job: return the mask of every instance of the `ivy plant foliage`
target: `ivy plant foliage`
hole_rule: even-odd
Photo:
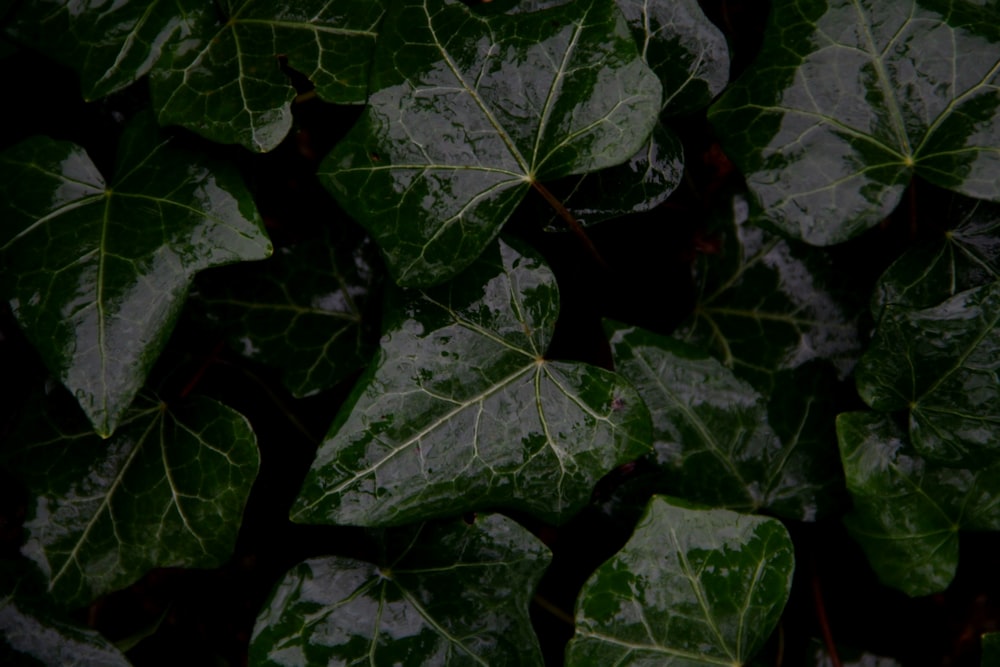
[[[637,328],[610,322],[606,324],[616,369],[633,383],[652,414],[656,462],[663,472],[663,489],[686,499],[741,511],[767,510],[795,520],[812,520],[832,507],[831,488],[841,481],[836,475],[836,452],[823,427],[832,416],[816,398],[817,388],[800,377],[785,378],[810,400],[781,395],[792,409],[783,409],[785,402],[776,402],[770,417],[784,419],[780,435],[770,423],[768,399],[701,349],[680,341]]]
[[[648,138],[655,124],[662,92],[659,81],[638,54],[624,17],[612,2],[588,0],[521,15],[479,15],[455,0],[400,0],[391,4],[381,26],[372,71],[368,104],[364,115],[320,165],[320,177],[346,211],[371,233],[383,251],[392,277],[401,285],[424,287],[451,279],[472,263],[489,245],[528,190],[544,181],[618,165],[633,155]]]
[[[566,520],[586,504],[597,480],[614,467],[650,450],[650,414],[631,385],[617,374],[581,363],[551,361],[544,358],[558,312],[558,291],[551,271],[536,255],[500,240],[455,281],[431,290],[394,290],[388,297],[380,352],[340,410],[308,474],[291,514],[295,522],[358,525],[398,524],[489,507],[522,509],[554,524]]]
[[[981,665],[984,667],[1000,662],[1000,632],[989,632],[981,635],[981,644],[982,648]]]
[[[788,597],[794,565],[794,549],[785,527],[775,519],[743,515],[723,509],[697,509],[676,500],[654,495],[633,536],[622,551],[601,566],[583,586],[576,608],[576,634],[567,647],[566,665],[744,665],[759,651],[778,621]]]
[[[132,584],[153,567],[218,567],[229,557],[236,539],[244,506],[259,466],[256,437],[244,416],[209,398],[192,398],[172,407],[141,394],[126,414],[116,434],[106,441],[94,434],[83,415],[74,407],[71,397],[60,390],[34,401],[15,432],[1,462],[16,469],[30,493],[22,553],[38,566],[53,600],[65,607],[83,606],[102,594]]]
[[[113,184],[109,184],[81,146],[40,137],[30,138],[0,155],[0,260],[3,264],[0,288],[9,299],[16,318],[50,370],[74,393],[95,430],[104,437],[112,435],[167,341],[196,272],[209,267],[269,256],[272,248],[250,196],[236,171],[228,164],[211,162],[202,154],[182,148],[172,136],[160,132],[150,115],[139,115],[122,135]]]
[[[300,563],[283,578],[258,617],[250,645],[250,665],[324,664],[353,664],[542,665],[542,657],[528,614],[528,603],[551,557],[543,544],[515,522],[500,515],[482,515],[470,523],[460,520],[416,525],[382,531],[380,543],[384,554],[378,564],[340,557],[317,558]]]
[[[838,438],[848,487],[854,502],[854,509],[845,519],[848,529],[862,547],[881,581],[912,596],[927,595],[944,590],[954,577],[959,555],[959,529],[978,530],[1000,530],[1000,464],[970,468],[948,467],[933,464],[920,455],[910,443],[905,430],[895,423],[891,416],[874,412],[851,412],[837,417]]]
[[[914,174],[933,183],[977,198],[1000,200],[1000,103],[995,92],[1000,80],[1000,24],[982,15],[994,11],[958,0],[834,0],[782,0],[775,3],[761,52],[754,66],[710,109],[710,119],[770,220],[788,234],[818,245],[842,242],[875,225],[895,208]]]

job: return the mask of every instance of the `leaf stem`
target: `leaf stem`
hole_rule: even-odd
[[[608,269],[608,265],[583,227],[563,204],[560,200],[553,195],[546,187],[536,180],[532,180],[531,185],[552,207],[569,228],[583,244],[589,253],[601,268]]]
[[[536,593],[533,597],[533,601],[546,611],[550,613],[555,617],[573,627],[575,627],[575,620],[571,615],[546,598]]]
[[[816,569],[815,560],[812,564],[811,582],[817,617],[823,637],[825,646],[830,658],[832,667],[843,667],[840,660],[830,627],[824,604],[820,579]]]
[[[225,340],[219,340],[188,383],[183,388],[179,394],[179,398],[184,399],[191,393],[203,377],[209,367],[216,362],[225,344]]]

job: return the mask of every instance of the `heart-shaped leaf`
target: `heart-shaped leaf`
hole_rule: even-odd
[[[654,496],[632,537],[620,553],[602,565],[585,584],[577,603],[575,635],[567,647],[566,666],[615,665],[744,665],[761,647],[778,621],[788,597],[794,565],[794,549],[785,527],[775,519],[742,515],[726,510],[698,510],[660,496]]]
[[[633,327],[607,323],[616,369],[634,385],[651,412],[657,463],[663,471],[664,489],[674,495],[713,506],[748,511],[771,510],[794,519],[811,520],[830,506],[829,487],[839,481],[831,471],[837,465],[833,431],[826,433],[823,416],[827,416],[820,387],[800,375],[783,378],[795,386],[794,392],[785,392],[775,404],[784,437],[779,437],[769,423],[768,402],[761,394],[703,351],[682,342]]]
[[[122,139],[113,187],[108,184],[82,148],[71,143],[33,137],[0,155],[0,259],[3,263],[0,285],[23,329],[50,369],[76,396],[98,434],[110,436],[142,384],[170,334],[195,272],[212,266],[267,257],[272,250],[252,200],[237,173],[227,165],[208,162],[204,156],[178,147],[175,140],[159,132],[150,116],[140,116],[127,129]]]
[[[25,525],[27,540],[21,551],[38,566],[53,597],[63,606],[85,605],[98,596],[133,583],[153,567],[217,567],[230,556],[238,532],[245,503],[259,466],[256,439],[247,420],[240,414],[210,399],[194,399],[175,409],[141,396],[127,413],[115,437],[105,441],[94,434],[65,393],[59,391],[46,406],[36,405],[12,439],[13,447],[3,453],[19,471],[32,496]]]
[[[882,411],[909,410],[910,437],[917,450],[930,460],[955,465],[979,463],[995,459],[1000,451],[1000,385],[997,381],[1000,357],[1000,280],[974,289],[962,292],[934,307],[921,310],[889,308],[881,319],[869,349],[862,358],[856,375],[859,394],[874,409]]]
[[[226,330],[234,348],[248,358],[283,369],[283,382],[295,397],[304,397],[333,386],[368,362],[375,346],[365,321],[370,314],[368,300],[380,274],[373,267],[375,251],[370,240],[344,237],[334,241],[325,233],[321,238],[304,240],[291,247],[283,247],[271,258],[260,264],[234,266],[212,273],[211,277],[199,283],[199,301],[205,305],[207,317]]]
[[[935,466],[924,459],[908,444],[905,432],[894,423],[890,416],[871,412],[857,412],[838,415],[837,429],[847,483],[855,509],[844,519],[851,533],[864,549],[873,568],[882,582],[913,596],[926,595],[944,590],[953,578],[958,561],[958,529],[983,530],[1000,530],[1000,465],[969,469]]]
[[[462,520],[390,530],[383,539],[384,561],[378,565],[341,557],[316,558],[297,565],[282,580],[258,618],[250,645],[251,666],[299,664],[498,665],[542,665],[541,653],[528,614],[528,603],[549,560],[549,553],[538,540],[512,520],[499,515],[477,517],[471,526]]]
[[[767,218],[788,234],[815,244],[839,243],[879,223],[895,208],[914,173],[938,185],[978,198],[1000,200],[1000,100],[995,91],[1000,82],[1000,25],[970,3],[941,0],[781,0],[776,2],[756,65],[729,88],[708,114],[727,151],[745,175]]]
[[[489,244],[529,189],[538,182],[605,168],[627,161],[646,141],[655,125],[661,92],[660,83],[639,56],[623,16],[613,3],[599,0],[582,0],[548,10],[516,15],[480,16],[459,3],[441,0],[401,0],[392,4],[382,24],[372,73],[369,106],[363,116],[320,166],[320,177],[345,209],[371,232],[385,255],[391,273],[400,285],[426,286],[450,279],[470,264]]]
[[[398,524],[480,508],[507,507],[525,510],[553,523],[563,522],[588,502],[594,483],[612,468],[650,451],[649,414],[635,390],[622,378],[606,370],[574,362],[552,362],[544,358],[558,311],[558,294],[553,275],[540,259],[500,241],[457,280],[431,291],[397,290],[390,295],[380,352],[341,409],[308,474],[291,516],[298,522],[361,525]]]
[[[317,96],[331,103],[356,104],[366,100],[370,62],[385,2],[381,0],[298,0],[293,3],[279,4],[253,0],[222,0],[215,6],[206,2],[187,15],[191,32],[183,39],[175,39],[150,75],[151,93],[160,124],[179,124],[217,142],[238,143],[253,151],[269,151],[278,145],[291,128],[291,103],[296,91],[281,67],[282,60],[314,83]]]

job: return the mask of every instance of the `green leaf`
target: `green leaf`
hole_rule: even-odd
[[[281,67],[282,60],[312,82],[320,99],[341,104],[363,103],[366,99],[370,63],[385,2],[381,0],[302,0],[284,5],[254,0],[220,0],[217,14],[212,3],[205,3],[189,15],[191,35],[174,41],[150,76],[152,98],[161,124],[179,124],[219,143],[238,143],[251,150],[265,152],[275,148],[291,129],[291,103],[296,91]]]
[[[988,632],[981,635],[982,650],[981,663],[983,667],[1000,664],[1000,632]]]
[[[175,144],[176,140],[159,133],[151,117],[143,115],[133,122],[122,137],[114,184],[109,186],[82,148],[71,143],[36,137],[27,140],[0,155],[0,259],[3,263],[0,285],[22,327],[49,368],[76,396],[98,434],[111,435],[168,339],[195,272],[212,266],[267,257],[272,249],[251,199],[236,171],[226,165],[214,163]]]
[[[128,667],[129,663],[123,654],[110,642],[95,631],[66,622],[35,610],[12,595],[0,598],[0,662],[9,667],[40,667],[58,665],[62,667]]]
[[[958,221],[954,228],[946,231],[937,239],[906,251],[881,276],[872,297],[871,310],[877,321],[888,306],[919,309],[932,307],[962,291],[983,285],[1000,279],[1000,207],[986,202],[955,198],[948,212],[948,219]]]
[[[854,502],[854,509],[845,519],[848,529],[864,550],[873,568],[883,583],[913,596],[926,595],[944,590],[954,575],[958,560],[958,529],[983,530],[1000,530],[1000,465],[971,469],[934,466],[920,456],[907,441],[905,432],[886,415],[870,412],[843,413],[837,417],[837,428],[847,485]]]
[[[664,93],[663,110],[670,115],[679,115],[693,112],[707,106],[729,81],[729,52],[725,37],[704,14],[696,0],[615,0],[626,18],[639,47],[640,54],[661,80]]]
[[[607,329],[617,370],[634,384],[653,418],[653,437],[657,462],[663,473],[665,489],[672,495],[718,507],[750,511],[769,509],[794,519],[812,520],[830,505],[829,487],[840,481],[832,471],[837,462],[832,433],[825,437],[823,417],[832,417],[817,398],[822,389],[802,376],[782,378],[795,389],[783,392],[772,413],[783,427],[781,438],[770,425],[767,399],[717,361],[696,347],[637,328],[607,322]]]
[[[257,441],[246,418],[216,401],[197,397],[178,407],[167,407],[142,395],[126,414],[116,435],[105,441],[94,434],[70,402],[70,397],[60,392],[48,405],[31,410],[12,440],[13,448],[5,451],[31,493],[23,553],[38,566],[54,599],[64,606],[83,606],[102,594],[132,584],[153,567],[217,567],[230,556],[240,525],[243,508],[258,469]]]
[[[541,260],[501,241],[457,280],[433,290],[394,291],[387,306],[381,350],[340,411],[309,472],[291,515],[296,522],[365,525],[398,524],[480,508],[503,507],[525,510],[551,523],[562,523],[588,502],[594,483],[610,469],[649,451],[649,413],[627,381],[608,371],[580,363],[547,361],[544,357],[558,312],[558,294],[553,275]]]
[[[1000,450],[1000,387],[996,379],[1000,364],[1000,280],[974,289],[962,292],[934,307],[921,310],[889,308],[881,319],[869,349],[861,359],[856,375],[859,394],[874,409],[882,411],[909,410],[910,436],[913,444],[922,455],[937,462],[961,465],[994,460]]]
[[[389,531],[383,540],[384,560],[378,565],[341,557],[314,558],[299,564],[285,576],[258,617],[249,648],[251,666],[299,664],[460,665],[542,665],[542,658],[528,614],[528,604],[550,557],[544,546],[517,523],[500,515],[478,517],[472,525],[459,520]]]
[[[200,10],[199,4],[188,0],[121,0],[111,3],[81,3],[68,0],[34,0],[20,3],[5,31],[13,39],[45,54],[79,73],[83,97],[88,100],[98,99],[126,87],[147,73],[159,59],[168,41],[189,39],[191,29],[190,18]]]
[[[381,28],[366,113],[319,167],[321,178],[347,212],[370,231],[385,255],[391,274],[400,285],[428,286],[454,277],[484,251],[534,183],[619,165],[637,152],[654,129],[661,93],[660,83],[638,55],[624,18],[612,2],[583,0],[544,11],[515,15],[480,16],[459,3],[440,0],[401,0],[391,5]]]
[[[602,565],[585,584],[577,603],[577,630],[567,649],[566,666],[587,665],[743,665],[759,650],[778,621],[788,597],[794,565],[794,549],[785,527],[775,519],[740,515],[726,510],[700,510],[654,495],[633,536],[620,553]]]
[[[814,244],[832,244],[846,240],[879,223],[895,208],[913,174],[943,187],[977,198],[1000,200],[1000,112],[1000,23],[984,18],[983,9],[953,0],[782,0],[775,3],[761,52],[754,66],[708,112],[728,154],[737,163],[768,218],[788,234]]]
[[[713,219],[706,233],[708,238],[719,242],[718,252],[700,254],[695,268],[697,299],[693,317],[677,331],[677,337],[704,347],[740,376],[765,393],[770,393],[776,385],[775,374],[781,371],[794,369],[814,359],[824,360],[832,364],[841,376],[847,375],[854,366],[861,347],[857,320],[860,310],[830,286],[834,284],[829,259],[818,250],[789,242],[754,225],[748,219],[748,203],[738,194],[727,213]]]
[[[284,247],[262,264],[238,265],[215,272],[207,279],[198,283],[199,296],[208,317],[229,332],[230,344],[246,357],[283,370],[283,382],[295,397],[304,397],[332,387],[367,363],[375,349],[368,325],[370,293],[379,278],[372,245],[367,239],[339,238],[333,242],[328,233],[319,238],[304,240],[291,247]]]

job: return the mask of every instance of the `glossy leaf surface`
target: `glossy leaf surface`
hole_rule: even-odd
[[[111,435],[168,339],[195,272],[213,266],[265,257],[272,251],[253,202],[235,170],[183,149],[158,131],[151,117],[141,115],[123,135],[113,185],[109,185],[80,146],[44,138],[31,138],[0,155],[0,258],[4,264],[0,284],[20,324],[52,372],[74,393],[98,434]]]
[[[200,10],[198,3],[191,0],[121,0],[112,3],[102,2],[79,3],[68,0],[35,0],[20,4],[5,32],[15,40],[41,52],[79,72],[83,96],[89,100],[98,99],[126,87],[147,73],[155,65],[169,41],[188,39],[191,28],[189,17]]]
[[[656,495],[623,551],[602,565],[585,584],[576,606],[576,634],[568,646],[566,665],[659,665],[663,666],[744,665],[761,647],[778,621],[788,597],[794,565],[794,549],[785,527],[775,519],[742,515],[726,510],[698,510]]]
[[[768,509],[793,519],[810,520],[829,504],[827,487],[838,481],[830,466],[837,464],[833,440],[824,438],[823,417],[831,417],[816,398],[817,389],[803,378],[790,375],[783,380],[795,385],[794,392],[785,392],[775,406],[775,416],[782,420],[782,438],[770,426],[767,399],[706,353],[690,345],[637,328],[608,323],[607,327],[616,369],[634,385],[650,411],[653,420],[655,456],[664,476],[664,487],[670,494],[710,505],[745,511]]]
[[[1000,285],[999,281],[962,292],[934,307],[921,310],[889,308],[881,319],[871,344],[858,366],[857,383],[859,394],[871,407],[881,411],[909,410],[911,441],[921,454],[932,460],[957,465],[993,460],[1000,449],[1000,384],[996,381],[1000,366]]]
[[[906,433],[886,415],[870,412],[840,414],[836,422],[848,487],[854,502],[854,509],[845,519],[849,530],[865,551],[870,563],[882,582],[912,596],[925,595],[945,590],[954,575],[958,560],[958,529],[983,530],[1000,530],[1000,467],[996,464],[974,470],[935,466],[920,456],[907,441]]]
[[[460,520],[387,531],[384,541],[385,560],[378,565],[341,557],[311,559],[298,565],[286,575],[259,616],[251,639],[250,662],[252,666],[313,664],[486,665],[542,665],[542,659],[528,613],[528,604],[550,557],[543,544],[515,522],[500,515],[478,516],[472,526]]]
[[[58,393],[40,413],[32,413],[12,439],[13,449],[5,453],[20,473],[31,494],[25,526],[28,538],[21,551],[38,566],[54,599],[64,606],[80,606],[103,594],[131,584],[153,567],[216,567],[230,556],[240,525],[244,505],[258,470],[256,439],[245,417],[214,401],[198,397],[174,409],[141,396],[126,415],[118,432],[108,441],[95,435],[64,394]]]
[[[365,102],[371,58],[384,5],[383,0],[299,0],[293,3],[278,4],[255,0],[223,0],[218,3],[218,14],[211,3],[205,3],[188,14],[192,33],[183,40],[176,40],[151,74],[151,91],[160,124],[179,124],[217,142],[240,144],[251,150],[265,152],[277,146],[292,127],[291,103],[296,91],[280,65],[286,60],[288,67],[305,75],[315,86],[317,96],[331,103],[354,104]]]
[[[10,667],[18,667],[58,665],[62,667],[128,667],[130,663],[114,645],[94,630],[52,618],[25,605],[12,594],[0,599],[0,662]]]
[[[775,3],[759,59],[710,111],[710,118],[731,158],[737,163],[768,218],[790,235],[818,245],[842,242],[875,225],[895,208],[914,173],[940,186],[982,199],[1000,199],[1000,96],[1000,25],[984,16],[984,10],[957,0],[832,0],[782,0]]]
[[[341,239],[333,241],[326,234],[322,238],[305,240],[291,247],[284,247],[264,263],[229,268],[198,284],[200,301],[205,305],[207,316],[229,333],[230,344],[246,357],[283,370],[283,382],[295,397],[307,396],[331,387],[367,363],[375,347],[367,321],[371,314],[368,302],[378,276],[374,247],[367,240]]]
[[[400,285],[429,286],[456,276],[488,246],[533,183],[596,170],[625,162],[640,149],[655,125],[661,92],[659,81],[640,58],[623,17],[612,2],[583,0],[544,11],[515,15],[480,16],[460,3],[440,0],[403,0],[392,4],[383,22],[373,67],[369,105],[364,115],[321,165],[320,176],[342,206],[373,235],[385,255],[392,275]]]
[[[544,359],[558,312],[558,295],[553,275],[540,260],[501,241],[454,282],[429,291],[397,290],[388,301],[381,351],[341,409],[316,457],[291,514],[296,522],[360,525],[396,524],[494,506],[522,509],[552,523],[564,522],[587,502],[595,482],[612,468],[650,451],[649,415],[639,396],[624,379],[606,370],[575,362],[557,362]]]

